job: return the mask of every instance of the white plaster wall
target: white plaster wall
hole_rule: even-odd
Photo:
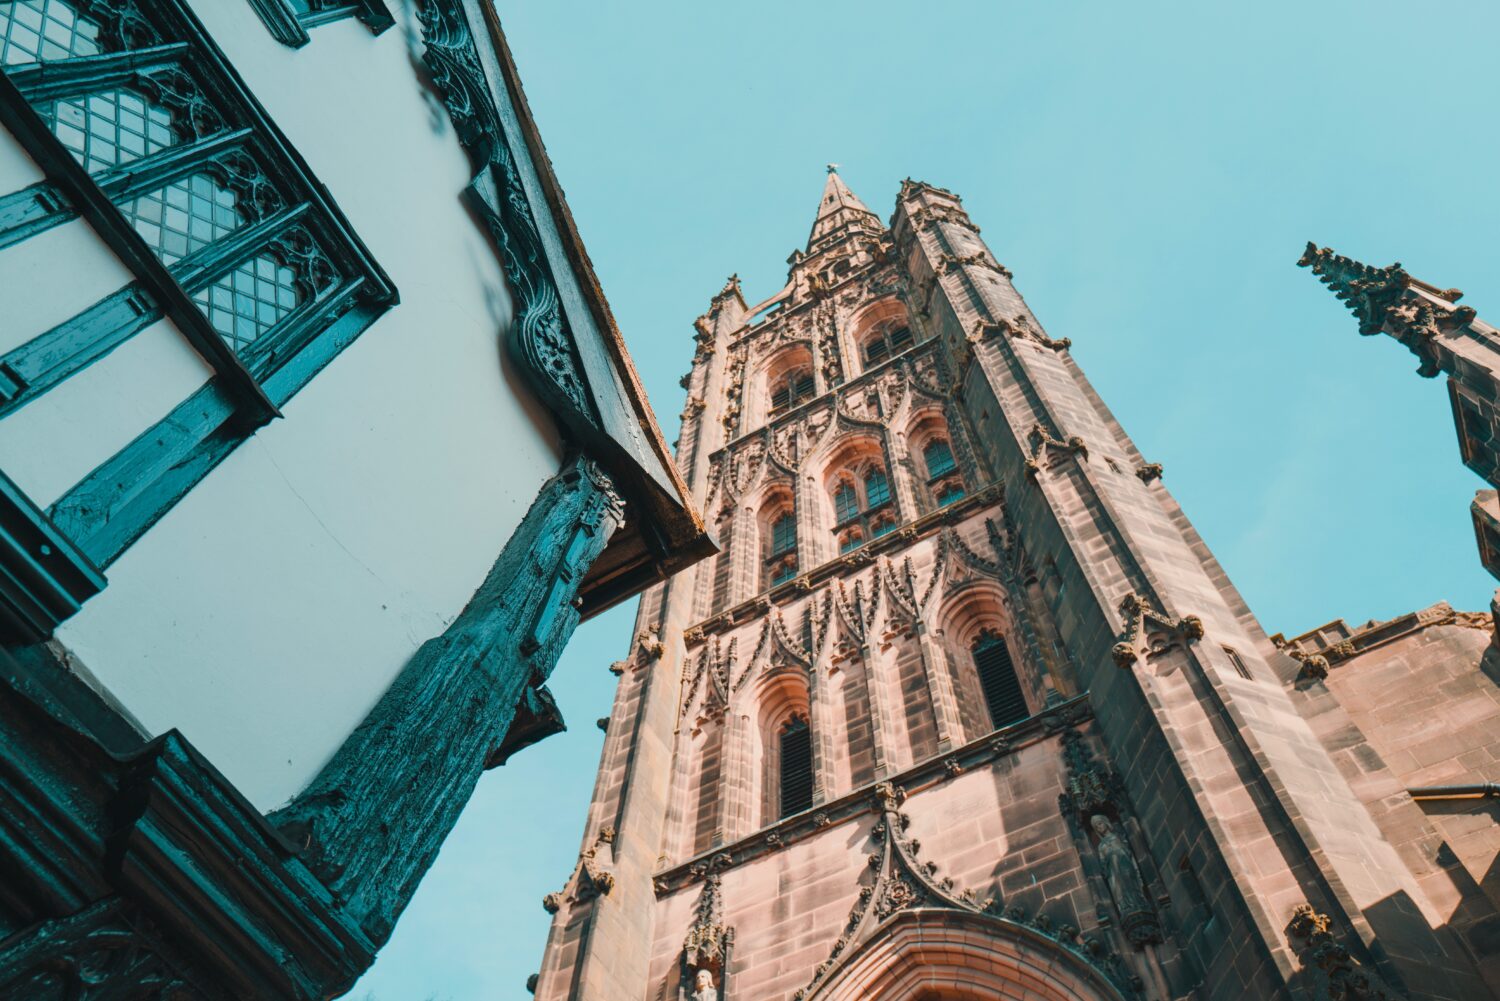
[[[0,421],[0,466],[37,506],[47,507],[116,452],[171,411],[212,377],[213,372],[170,321],[163,320],[151,325],[101,359]]]
[[[75,219],[0,250],[0,353],[4,353],[49,330],[130,284],[134,277],[83,220]],[[0,126],[0,136],[10,136]]]
[[[313,30],[312,44],[294,51],[274,42],[246,3],[204,0],[196,12],[343,209],[400,291],[402,303],[374,324],[286,407],[284,416],[243,445],[108,570],[109,586],[58,632],[112,694],[153,733],[177,726],[262,810],[276,807],[300,790],[361,720],[420,643],[442,632],[476,588],[561,457],[554,428],[504,359],[501,336],[512,310],[497,259],[458,199],[471,171],[444,114],[420,88],[403,26],[376,37],[352,19]]]

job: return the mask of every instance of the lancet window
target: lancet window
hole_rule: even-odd
[[[762,553],[766,571],[765,586],[773,587],[791,580],[798,571],[798,544],[795,512],[789,492],[784,487],[762,506],[761,521],[761,530],[763,537]]]
[[[783,724],[778,735],[779,747],[779,805],[778,816],[783,818],[810,808],[812,804],[813,784],[811,732],[805,715],[795,714]]]
[[[1004,637],[992,630],[984,629],[976,637],[971,647],[971,652],[993,728],[998,729],[1023,720],[1030,715],[1015,667]]]

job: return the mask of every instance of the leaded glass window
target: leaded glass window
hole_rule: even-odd
[[[937,493],[936,499],[939,506],[946,506],[955,502],[967,495],[962,482],[954,479],[941,484]]]
[[[98,40],[99,28],[98,24],[82,16],[69,4],[60,0],[0,0],[0,64],[18,64],[100,54],[102,50]]]
[[[146,96],[127,88],[118,88],[84,96],[60,100],[41,111],[52,125],[54,133],[80,164],[92,174],[133,161],[166,148],[176,142],[172,112],[148,102]]]
[[[237,197],[233,192],[220,186],[207,174],[198,174],[176,182],[119,206],[136,230],[165,263],[171,264],[207,246],[236,229],[242,221],[237,206]]]
[[[879,469],[872,469],[865,475],[866,509],[871,510],[890,502],[891,497],[888,480],[884,472]]]
[[[327,189],[313,177],[181,0],[0,0],[0,95],[18,117],[11,130],[46,176],[26,213],[0,217],[0,247],[81,216],[134,275],[128,285],[78,315],[0,356],[0,419],[27,405],[151,324],[167,317],[215,372],[210,382],[65,493],[43,514],[94,568],[105,568],[244,437],[267,419],[395,300],[395,291],[338,211]],[[121,477],[157,475],[160,482],[140,484],[153,503],[120,509],[97,502]],[[141,449],[182,457],[168,470],[142,461]],[[362,0],[355,7],[375,20],[380,0]],[[306,350],[305,364],[286,366]],[[27,371],[24,381],[3,373]]]

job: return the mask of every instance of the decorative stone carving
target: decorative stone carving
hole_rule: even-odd
[[[1310,653],[1294,648],[1288,648],[1283,651],[1293,659],[1297,661],[1302,665],[1296,680],[1306,682],[1322,681],[1328,677],[1330,670],[1330,664],[1328,658],[1318,653]]]
[[[1415,281],[1398,262],[1383,268],[1366,265],[1309,242],[1297,266],[1310,268],[1357,317],[1360,334],[1373,335],[1385,331],[1412,350],[1420,360],[1419,373],[1430,378],[1441,369],[1431,343],[1437,337],[1464,327],[1475,319],[1475,311],[1466,305],[1445,309],[1413,289],[1415,283],[1440,300],[1455,304],[1464,294],[1458,289],[1438,290]]]
[[[1090,825],[1098,837],[1095,850],[1103,868],[1110,891],[1122,919],[1122,925],[1131,943],[1137,946],[1163,941],[1160,923],[1144,892],[1144,883],[1132,851],[1104,813],[1096,813],[1090,817]]]
[[[1042,470],[1041,457],[1047,449],[1057,449],[1087,460],[1089,453],[1087,445],[1081,437],[1076,435],[1068,437],[1066,441],[1060,440],[1041,424],[1036,422],[1028,435],[1032,454],[1024,462],[1025,471],[1031,479],[1036,480]]]
[[[544,896],[542,901],[544,909],[548,914],[556,914],[560,909],[563,899],[563,893],[554,891],[549,893]]]
[[[1175,620],[1156,610],[1141,596],[1131,591],[1120,600],[1119,611],[1125,621],[1125,626],[1111,652],[1116,664],[1124,669],[1129,669],[1164,651],[1166,647],[1152,645],[1149,627],[1153,627],[1168,638],[1185,644],[1202,638],[1204,634],[1203,622],[1197,616],[1189,615]]]
[[[1294,908],[1292,917],[1285,930],[1289,944],[1304,968],[1316,980],[1315,997],[1332,1001],[1404,1001],[1404,997],[1393,990],[1376,974],[1361,965],[1331,932],[1331,920],[1306,902]]]
[[[906,798],[903,788],[883,781],[874,788],[874,797],[882,814],[869,835],[876,846],[867,857],[872,881],[861,887],[844,926],[827,959],[820,963],[808,985],[792,993],[792,1001],[806,1001],[818,993],[841,958],[872,935],[877,927],[894,914],[910,908],[937,908],[989,915],[993,921],[1032,928],[1055,940],[1060,947],[1103,972],[1126,996],[1137,996],[1141,985],[1115,956],[1101,947],[1087,952],[1072,942],[1078,932],[1069,925],[1056,930],[1044,915],[1028,926],[1023,912],[1013,907],[1002,913],[998,898],[979,900],[972,891],[954,892],[952,879],[935,879],[936,864],[917,860],[921,844],[905,835],[911,819],[899,809]]]
[[[1163,466],[1159,463],[1149,463],[1140,466],[1134,471],[1136,476],[1144,483],[1148,484],[1161,478],[1163,474]]]
[[[726,853],[718,853],[708,860],[695,865],[693,871],[704,878],[693,924],[689,928],[682,950],[679,997],[684,1001],[721,1001],[725,997],[728,963],[734,940],[734,930],[724,924],[722,898],[722,871],[730,867],[733,859]],[[690,995],[687,985],[691,982],[692,986]]]

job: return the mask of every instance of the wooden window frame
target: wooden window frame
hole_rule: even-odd
[[[251,7],[277,41],[292,48],[302,47],[310,41],[309,29],[351,17],[357,18],[377,36],[396,23],[384,0],[308,0],[305,11],[290,0],[248,0]]]
[[[12,484],[0,490],[0,525],[32,526],[30,547],[17,534],[0,535],[1,619],[22,623],[2,638],[34,642],[44,638],[104,585],[103,571],[259,426],[281,415],[279,409],[398,299],[396,290],[305,162],[248,90],[185,1],[76,0],[69,4],[81,17],[106,24],[100,35],[103,54],[0,66],[0,120],[46,175],[44,180],[0,198],[0,246],[7,246],[80,216],[134,276],[132,283],[0,357],[0,420],[21,409],[158,320],[169,319],[215,372],[207,383],[90,473],[43,511]],[[39,108],[52,101],[133,86],[153,72],[179,75],[192,85],[196,111],[212,114],[222,126],[211,134],[142,156],[121,168],[90,175],[61,142]],[[271,210],[169,266],[142,237],[116,203],[198,173],[230,156],[248,157],[277,201]],[[219,333],[193,297],[225,275],[296,237],[309,255],[307,266],[332,277],[268,329],[277,348],[271,359],[250,358],[254,373]]]

